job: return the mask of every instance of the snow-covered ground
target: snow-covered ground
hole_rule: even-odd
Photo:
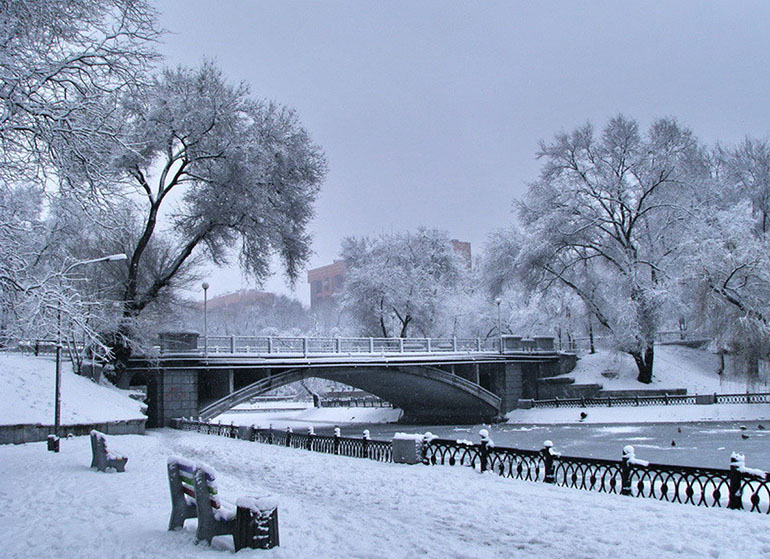
[[[656,345],[655,352],[652,385],[645,385],[636,381],[638,371],[632,357],[626,353],[605,350],[601,350],[594,354],[581,354],[575,369],[565,376],[575,379],[578,384],[599,383],[607,390],[686,388],[690,394],[721,393],[738,393],[747,391],[747,379],[731,375],[718,375],[719,357],[710,351],[674,345]],[[754,391],[770,391],[768,384],[761,381],[748,387]],[[604,375],[615,375],[614,379]]]
[[[606,390],[687,388],[689,394],[735,393],[754,392],[770,392],[770,386],[763,382],[747,385],[745,378],[718,374],[719,356],[708,351],[673,345],[658,345],[655,352],[653,384],[645,385],[635,380],[638,372],[631,355],[602,349],[595,354],[582,354],[574,370],[565,376],[575,379],[576,383],[585,384],[598,383]],[[604,408],[594,407],[583,410],[573,408],[514,410],[505,415],[508,423],[520,424],[575,423],[627,423],[770,420],[770,404],[726,404],[722,405],[682,405]],[[580,410],[588,413],[584,420],[580,418]]]
[[[705,508],[588,492],[484,475],[463,467],[433,467],[386,464],[165,429],[146,436],[130,435],[108,437],[113,446],[129,456],[126,473],[99,473],[89,468],[91,447],[86,436],[63,441],[61,454],[46,453],[44,443],[0,447],[0,539],[3,558],[57,557],[62,559],[145,558],[213,558],[232,546],[231,538],[215,537],[213,549],[193,543],[195,521],[190,519],[182,532],[167,532],[170,504],[165,459],[173,453],[208,463],[218,471],[220,490],[225,499],[246,495],[275,494],[279,504],[280,546],[270,551],[244,550],[238,556],[302,558],[536,558],[540,559],[633,557],[638,558],[756,558],[770,556],[770,534],[765,516],[754,513]]]
[[[50,356],[39,357],[10,353],[0,353],[0,425],[19,424],[52,424],[54,415],[55,383],[55,359]],[[141,411],[143,404],[127,397],[127,392],[110,386],[101,386],[84,377],[74,374],[71,363],[63,359],[61,392],[62,412],[62,424],[87,423],[145,418]]]

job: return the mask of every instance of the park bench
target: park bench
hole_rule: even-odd
[[[168,530],[177,530],[182,529],[186,519],[197,518],[197,510],[195,496],[195,488],[194,475],[196,468],[195,464],[181,457],[172,456],[168,458],[168,474],[172,505],[172,509]]]
[[[96,467],[98,471],[106,471],[107,468],[113,468],[119,472],[125,472],[125,468],[128,458],[114,452],[109,451],[107,445],[106,436],[102,433],[93,429],[90,433],[92,453],[92,457],[91,468]]]
[[[247,498],[239,499],[239,509],[220,498],[214,469],[203,464],[196,464],[177,455],[168,458],[168,471],[172,508],[169,524],[169,530],[177,530],[183,528],[185,519],[198,518],[195,542],[205,541],[210,545],[213,537],[221,535],[232,535],[234,546],[236,551],[244,547],[272,547],[278,545],[277,506],[271,500]]]

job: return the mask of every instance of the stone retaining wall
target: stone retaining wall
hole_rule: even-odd
[[[145,434],[145,426],[146,418],[96,423],[61,425],[59,434],[64,437],[70,434],[77,436],[87,435],[94,429],[109,435],[136,434]],[[14,425],[0,425],[0,444],[19,444],[44,441],[53,430],[53,426],[38,424],[18,424]]]

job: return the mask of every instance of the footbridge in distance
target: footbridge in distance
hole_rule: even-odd
[[[279,337],[201,337],[195,333],[170,333],[161,335],[156,355],[133,358],[119,381],[122,387],[147,385],[148,426],[164,426],[174,417],[212,418],[241,403],[285,385],[312,377],[327,379],[355,387],[377,396],[403,410],[402,422],[410,423],[474,423],[494,421],[515,407],[519,399],[530,397],[538,378],[568,371],[574,364],[574,355],[557,352],[552,337],[523,338],[514,335],[491,339],[427,338],[301,338]]]

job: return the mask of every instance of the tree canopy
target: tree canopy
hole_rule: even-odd
[[[376,332],[385,337],[408,337],[411,327],[427,337],[433,333],[443,305],[459,286],[465,265],[453,247],[446,232],[432,229],[420,228],[415,232],[385,234],[375,238],[363,237],[359,238],[349,237],[344,240],[341,253],[345,263],[346,274],[342,302],[343,308],[353,316],[370,336]]]
[[[708,176],[708,167],[703,163],[702,150],[692,133],[671,119],[656,120],[643,135],[636,121],[621,116],[612,118],[597,138],[591,125],[586,125],[571,132],[557,135],[552,143],[542,143],[538,155],[544,162],[539,179],[531,184],[525,200],[518,205],[525,238],[516,266],[532,287],[547,289],[554,286],[566,288],[577,294],[598,322],[610,331],[618,347],[632,355],[638,364],[640,382],[651,382],[655,338],[666,303],[667,285],[676,277],[673,272],[684,245],[681,236],[699,203],[698,187]]]

